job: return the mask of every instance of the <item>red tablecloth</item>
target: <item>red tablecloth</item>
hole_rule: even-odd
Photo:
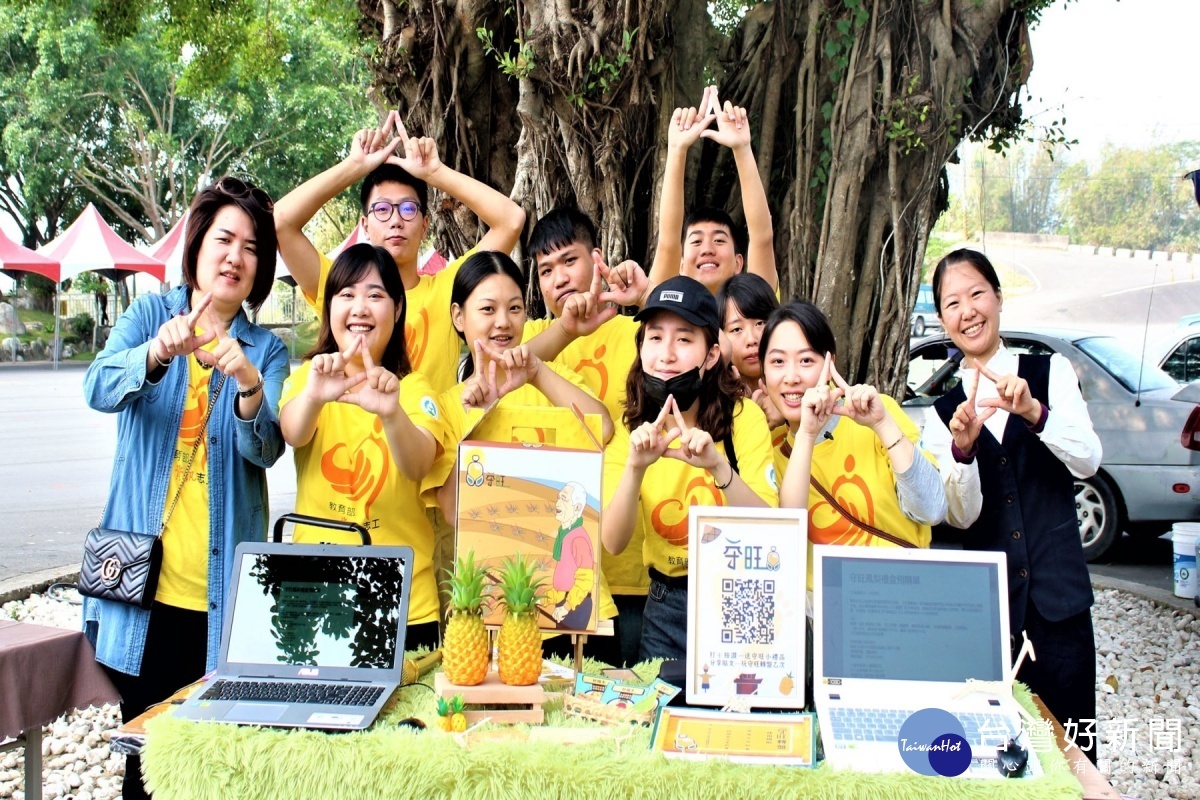
[[[62,714],[73,709],[118,702],[119,695],[95,659],[93,649],[82,632],[0,620],[0,738],[15,737],[24,731],[47,724]]]

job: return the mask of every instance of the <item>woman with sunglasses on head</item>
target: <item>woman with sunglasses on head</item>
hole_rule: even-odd
[[[119,318],[105,347],[87,370],[83,388],[90,407],[118,415],[118,439],[110,492],[100,526],[108,529],[161,534],[163,556],[152,610],[110,600],[84,598],[84,627],[98,658],[122,695],[122,719],[127,722],[216,666],[229,578],[236,544],[266,538],[268,505],[265,471],[279,458],[284,446],[276,414],[281,389],[289,368],[286,348],[276,336],[249,321],[244,308],[258,309],[269,296],[274,279],[276,246],[271,200],[263,191],[234,178],[225,178],[198,193],[191,206],[182,266],[182,285],[165,294],[142,295]],[[146,797],[136,756],[128,756],[123,797]]]
[[[298,513],[358,523],[366,527],[376,545],[407,545],[414,549],[414,561],[405,648],[438,647],[438,598],[433,562],[434,534],[420,499],[420,487],[440,449],[441,425],[433,391],[424,375],[411,371],[405,343],[406,296],[401,278],[386,249],[357,243],[339,255],[327,274],[317,340],[302,366],[287,380],[281,401],[280,418],[284,439],[295,449]],[[298,526],[293,541],[327,541],[331,533]]]
[[[619,554],[627,547],[639,515],[646,533],[642,556],[652,578],[643,618],[640,660],[685,658],[687,631],[688,510],[689,505],[774,506],[777,500],[768,429],[762,410],[744,398],[729,371],[722,365],[716,300],[704,285],[684,275],[659,283],[635,318],[642,323],[636,334],[638,359],[628,372],[626,414],[605,454],[604,487],[606,503],[602,520],[602,541],[609,553]]]
[[[1082,732],[1088,720],[1095,721],[1095,645],[1090,610],[1094,598],[1079,533],[1073,477],[1090,477],[1100,468],[1101,448],[1071,364],[1061,355],[1016,354],[1007,349],[1000,335],[1001,287],[994,267],[984,254],[963,248],[946,255],[936,266],[932,280],[934,301],[948,337],[963,354],[958,385],[937,401],[925,420],[924,438],[940,462],[949,502],[948,524],[966,531],[962,540],[966,548],[1004,551],[1007,555],[1010,626],[1016,655],[1025,633],[1032,644],[1037,660],[1026,660],[1016,676],[1038,694],[1061,723],[1074,722]],[[1095,738],[1080,737],[1079,746],[1095,762]]]

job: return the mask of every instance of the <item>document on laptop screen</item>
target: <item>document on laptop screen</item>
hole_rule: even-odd
[[[969,680],[1002,681],[1005,661],[1002,641],[997,566],[985,563],[948,563],[827,556],[823,561],[824,621],[823,632],[824,670],[825,677],[958,682]]]
[[[228,663],[271,664],[324,667],[392,668],[396,660],[398,621],[404,579],[395,559],[380,558],[247,553],[240,559],[237,596],[234,605],[227,659]]]

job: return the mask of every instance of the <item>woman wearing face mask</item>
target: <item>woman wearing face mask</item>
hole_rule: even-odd
[[[441,426],[433,392],[425,376],[411,371],[405,347],[404,331],[406,298],[402,282],[386,249],[360,243],[345,250],[333,263],[325,283],[317,342],[285,386],[281,404],[280,419],[284,438],[295,450],[297,481],[296,511],[300,513],[362,524],[371,534],[373,545],[408,545],[415,551],[405,648],[438,646],[438,597],[433,565],[433,532],[419,499],[420,486],[440,449]],[[299,526],[293,541],[327,541],[331,533]]]
[[[809,543],[851,545],[929,547],[932,525],[944,519],[947,503],[933,459],[917,447],[920,433],[895,402],[869,385],[848,385],[836,371],[836,345],[827,318],[814,304],[795,300],[772,313],[764,330],[760,348],[766,389],[773,403],[781,410],[789,429],[787,441],[776,450],[776,469],[783,477],[780,486],[780,505],[809,509]]]
[[[604,489],[607,501],[602,521],[602,540],[607,550],[616,555],[626,548],[640,514],[647,535],[642,554],[652,579],[644,614],[640,659],[660,658],[677,659],[686,656],[688,541],[688,509],[689,505],[775,506],[777,499],[767,424],[759,406],[743,398],[729,371],[721,366],[717,305],[709,290],[693,279],[680,275],[657,286],[636,318],[642,323],[636,335],[639,357],[628,373],[626,414],[605,454]]]
[[[1040,695],[1050,710],[1061,722],[1095,720],[1095,647],[1090,611],[1093,595],[1079,534],[1073,478],[1094,475],[1101,461],[1101,449],[1071,365],[1063,356],[1018,355],[1007,350],[999,333],[1002,296],[995,269],[984,254],[962,248],[944,257],[935,268],[932,282],[935,304],[948,336],[964,354],[959,385],[937,401],[928,415],[923,436],[941,465],[949,503],[948,524],[966,530],[964,545],[972,549],[1000,550],[1007,553],[1010,625],[1015,647],[1027,633],[1038,659],[1023,664],[1017,677]],[[1079,744],[1094,762],[1096,748],[1081,738]]]
[[[741,383],[744,395],[754,400],[763,411],[771,428],[773,446],[780,445],[788,433],[785,421],[765,390],[759,351],[764,327],[769,316],[779,305],[776,294],[767,281],[757,275],[743,272],[730,278],[723,284],[716,297],[721,327],[721,343],[724,356],[735,379]]]

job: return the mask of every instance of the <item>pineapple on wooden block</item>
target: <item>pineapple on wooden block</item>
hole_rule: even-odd
[[[520,553],[502,562],[498,587],[505,606],[505,616],[498,637],[498,671],[501,682],[508,685],[525,686],[537,683],[542,670],[542,637],[536,616],[539,591],[544,583],[544,578],[534,578],[539,565],[535,560],[525,558]]]
[[[472,550],[457,558],[445,581],[450,595],[447,624],[442,649],[442,667],[446,678],[455,685],[472,686],[482,683],[488,671],[491,647],[488,633],[484,625],[481,606],[485,595],[486,570],[475,562]]]

